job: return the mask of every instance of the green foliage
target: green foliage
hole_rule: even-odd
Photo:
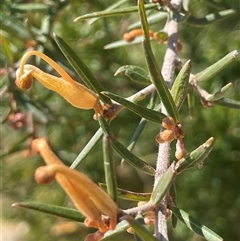
[[[198,234],[207,230],[209,235],[206,240],[220,240],[218,234],[226,240],[236,240],[240,238],[238,213],[240,196],[239,191],[239,159],[240,155],[239,136],[239,94],[240,88],[239,69],[240,59],[231,57],[235,49],[240,50],[239,35],[239,4],[235,1],[183,1],[185,13],[172,12],[173,18],[180,22],[179,35],[183,48],[179,55],[183,62],[191,59],[191,73],[195,74],[200,90],[206,91],[210,96],[206,101],[214,101],[211,109],[202,107],[198,91],[192,95],[193,112],[189,117],[189,109],[185,99],[190,87],[184,84],[190,72],[188,64],[185,71],[176,71],[175,75],[179,83],[171,96],[162,81],[158,88],[160,71],[166,46],[153,41],[146,40],[148,24],[150,29],[157,31],[163,29],[167,14],[164,10],[158,11],[156,4],[145,4],[147,16],[140,21],[135,2],[127,1],[119,1],[111,6],[112,1],[39,1],[32,3],[5,0],[1,7],[1,116],[2,126],[1,130],[2,178],[3,221],[25,225],[26,229],[20,231],[18,239],[47,241],[52,240],[82,240],[92,230],[78,223],[73,223],[73,228],[61,233],[58,228],[65,219],[30,210],[12,208],[10,204],[18,202],[18,206],[26,206],[63,217],[82,221],[81,217],[74,212],[68,199],[56,183],[49,187],[41,187],[34,182],[33,175],[35,168],[43,163],[40,157],[31,154],[30,147],[31,140],[36,137],[45,136],[49,139],[56,154],[68,165],[85,173],[97,182],[106,183],[106,188],[121,208],[126,209],[137,206],[136,201],[149,200],[152,187],[157,148],[155,137],[159,130],[159,124],[164,116],[158,112],[161,101],[159,97],[146,95],[137,99],[124,99],[141,91],[144,85],[134,81],[139,79],[148,84],[148,75],[157,88],[157,92],[176,120],[180,118],[185,134],[184,142],[187,150],[194,150],[211,136],[216,137],[216,144],[202,169],[193,168],[176,177],[167,174],[157,188],[165,192],[153,192],[154,202],[158,203],[171,185],[174,179],[178,196],[177,206],[182,209],[173,208],[173,213],[188,224],[183,226],[179,221],[174,231],[169,225],[169,235],[171,240],[196,240],[195,234],[187,229],[193,219],[189,217],[188,212],[203,224],[214,230],[216,234],[204,226],[198,225]],[[104,103],[111,104],[110,99],[126,107],[110,123],[101,117],[99,122],[92,120],[93,112],[75,109],[59,96],[36,83],[28,93],[19,92],[14,83],[16,70],[20,59],[26,50],[31,48],[38,49],[59,63],[77,81],[82,82],[97,93]],[[127,234],[126,230],[130,225],[122,220],[114,231],[109,231],[103,240],[134,240],[133,235]],[[138,28],[145,22],[145,42],[143,54],[140,36],[130,43],[122,40],[122,35],[131,29]],[[126,218],[143,240],[150,234],[135,220]],[[54,70],[37,57],[28,61],[45,71],[54,74]],[[105,155],[103,158],[101,141],[103,136],[110,142],[104,144]],[[195,165],[199,160],[191,153],[187,158]],[[106,159],[111,161],[109,169],[104,165]],[[105,175],[105,170],[113,170],[111,175]],[[119,71],[124,71],[124,75],[119,75]],[[228,91],[230,80],[232,89]],[[171,162],[176,158],[171,155]],[[125,66],[135,66],[129,69]],[[194,219],[193,224],[199,223]]]

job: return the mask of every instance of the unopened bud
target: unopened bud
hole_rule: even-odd
[[[187,156],[187,151],[184,146],[184,144],[182,140],[178,140],[176,144],[176,149],[175,156],[179,161],[182,157],[183,158]]]
[[[159,133],[156,137],[156,140],[158,143],[171,142],[175,139],[175,133],[171,130],[164,130],[164,131]]]
[[[47,185],[52,183],[55,179],[55,173],[50,170],[52,169],[50,169],[46,166],[42,166],[38,167],[35,171],[35,179],[38,184]]]
[[[175,128],[176,124],[173,118],[169,116],[167,117],[165,117],[162,122],[162,125],[165,129],[172,130]]]
[[[180,139],[184,138],[184,133],[182,127],[183,126],[179,123],[177,124],[176,125],[174,130],[176,138],[176,139]]]
[[[20,70],[19,68],[16,72],[16,80],[15,82],[19,89],[24,90],[28,90],[31,86],[33,82],[32,71],[30,70],[26,72],[24,72],[21,76],[20,74]]]

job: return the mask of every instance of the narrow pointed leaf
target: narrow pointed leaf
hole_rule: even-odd
[[[148,231],[148,229],[148,228],[145,223],[144,220],[143,216],[141,215],[136,215],[138,216],[134,219],[138,222],[140,223],[138,224],[141,224],[143,228],[145,228],[146,231]],[[151,235],[149,232],[148,233],[148,234],[143,237],[141,236],[135,231],[134,233],[135,241],[144,241],[148,240],[149,233]]]
[[[212,137],[205,142],[196,149],[189,154],[188,154],[186,158],[183,158],[178,161],[176,165],[176,170],[178,174],[185,170],[193,167],[198,164],[202,164],[212,150],[215,144],[215,139]]]
[[[124,40],[121,40],[110,43],[104,46],[104,49],[111,49],[116,48],[129,46],[142,43],[142,37],[140,36],[141,37],[136,37],[132,42],[128,42]]]
[[[96,146],[102,138],[103,134],[101,128],[98,129],[98,130],[87,144],[82,150],[77,157],[73,162],[70,167],[70,168],[75,169],[80,166],[88,155]]]
[[[195,75],[195,79],[199,82],[205,81],[210,79],[214,76],[229,64],[238,56],[239,52],[236,50],[234,50],[218,61],[212,65],[200,72],[196,74]]]
[[[139,123],[131,139],[127,148],[130,151],[132,151],[140,135],[144,129],[147,123],[147,120],[143,118],[142,118]]]
[[[236,13],[236,11],[232,9],[227,9],[229,10],[223,10],[216,13],[212,13],[207,15],[203,18],[197,18],[193,16],[192,15],[188,17],[187,21],[184,23],[186,23],[193,26],[198,27],[203,27],[214,22],[218,21],[223,20],[231,16]]]
[[[167,19],[168,13],[166,12],[160,12],[162,11],[155,13],[150,15],[150,16],[147,17],[148,24],[149,26],[162,22],[162,21]],[[128,30],[136,29],[137,28],[141,28],[141,23],[139,20],[138,22],[131,24],[128,28]]]
[[[14,10],[26,12],[27,11],[44,11],[49,9],[51,7],[45,4],[37,3],[22,3],[20,4],[15,4],[11,6],[11,9]]]
[[[67,44],[64,40],[55,34],[54,35],[54,39],[66,58],[75,70],[80,77],[81,77],[83,81],[90,89],[99,94],[100,98],[105,102],[109,104],[111,104],[111,103],[110,99],[105,96],[104,96],[99,92],[103,91],[103,88],[99,81],[96,78],[91,71],[85,64],[76,54]]]
[[[211,94],[205,98],[208,101],[215,101],[224,97],[229,93],[233,86],[233,85],[234,84],[230,83],[221,88],[221,90],[220,90],[214,94]]]
[[[119,96],[109,92],[104,91],[101,93],[107,96],[113,100],[124,106],[136,114],[146,119],[157,123],[161,123],[163,118],[166,117],[165,115],[161,113],[144,107],[133,103]]]
[[[152,193],[151,197],[151,201],[156,205],[160,204],[160,203],[173,183],[174,180],[177,174],[177,173],[175,170],[175,163],[172,163],[171,165],[158,182]]]
[[[128,149],[115,139],[114,135],[110,129],[109,125],[108,124],[104,118],[100,117],[99,118],[99,122],[102,129],[105,134],[109,136],[108,137],[111,142],[113,149],[123,158],[131,165],[135,168],[144,172],[148,174],[149,175],[154,175],[155,173],[155,169],[150,165],[145,162],[129,151]]]
[[[119,198],[127,200],[136,201],[149,201],[151,194],[152,193],[139,193],[126,190],[119,188],[117,188],[117,193]],[[107,188],[106,184],[102,183],[99,183],[99,186],[106,190]]]
[[[78,21],[82,21],[86,19],[92,18],[96,18],[96,17],[100,18],[113,17],[118,15],[122,15],[130,13],[137,12],[138,10],[139,9],[135,6],[130,6],[132,7],[128,7],[117,9],[107,11],[93,12],[95,13],[86,14],[82,16],[78,17],[74,20],[75,22]],[[155,4],[149,3],[151,4],[146,4],[146,9],[152,9],[157,8],[157,5]]]
[[[129,223],[125,220],[124,220],[120,222],[119,222],[115,228],[114,230],[110,230],[105,233],[103,238],[101,238],[101,241],[112,241],[116,240],[115,236],[119,235],[120,233],[124,232],[130,227]]]
[[[134,219],[130,216],[126,215],[125,217],[124,215],[124,218],[131,226],[138,235],[145,241],[158,241],[158,239],[151,234],[145,225],[142,225],[138,220]]]
[[[228,98],[224,98],[213,102],[215,105],[219,105],[220,106],[232,108],[236,109],[240,109],[240,101],[236,101]]]
[[[122,75],[126,75],[128,77],[133,81],[142,84],[151,84],[151,82],[149,78],[148,72],[141,68],[137,66],[131,65],[123,65],[125,66],[121,66],[115,73],[114,76]]]
[[[117,203],[118,195],[117,188],[116,169],[114,163],[112,151],[112,147],[109,139],[107,135],[104,135],[103,138],[103,154],[104,168],[107,191],[111,198]]]
[[[172,199],[173,205],[171,206],[177,207],[177,195],[175,181],[172,186],[170,188],[170,195]],[[171,217],[171,221],[173,229],[174,228],[176,228],[177,224],[177,216],[175,216],[174,213]]]
[[[127,147],[128,150],[131,151],[132,151],[134,147],[137,142],[137,141],[145,127],[147,123],[147,120],[145,118],[141,118],[141,119],[133,135],[130,140],[129,145]],[[149,109],[153,109],[155,105],[156,99],[156,92],[154,92],[151,94],[151,98],[149,103],[148,106]],[[122,159],[121,162],[122,164],[124,161],[124,159]]]
[[[15,207],[20,207],[34,210],[50,214],[61,217],[66,218],[80,222],[83,222],[85,218],[78,210],[74,209],[67,208],[59,206],[48,204],[39,203],[35,202],[31,202],[24,201],[26,202],[18,202],[13,204],[12,206]]]
[[[203,225],[188,214],[188,213],[181,209],[175,208],[177,207],[172,207],[172,212],[184,223],[185,223],[188,228],[194,232],[205,238],[206,240],[211,241],[221,241],[224,239],[207,227]]]
[[[120,5],[122,8],[122,5],[129,2],[128,0],[119,0],[121,1],[117,1],[117,2],[112,4],[104,10],[103,10],[104,12],[112,10],[118,8]],[[100,19],[99,16],[98,18],[94,18],[89,20],[88,23],[88,25],[91,25]]]
[[[189,59],[184,65],[180,71],[177,77],[174,82],[174,83],[171,89],[171,93],[174,101],[178,110],[180,109],[186,97],[190,86],[189,83],[189,78],[191,70],[191,63]]]
[[[151,80],[154,84],[163,104],[165,107],[169,115],[175,119],[178,123],[180,120],[179,114],[176,107],[176,106],[170,93],[165,83],[164,79],[158,66],[152,51],[150,43],[148,25],[144,6],[143,1],[139,1],[139,13],[141,21],[144,34],[143,47],[147,65],[149,73],[150,73]]]

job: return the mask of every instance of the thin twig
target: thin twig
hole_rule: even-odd
[[[178,60],[178,56],[176,48],[178,36],[177,37],[178,31],[178,23],[172,20],[173,19],[168,19],[166,28],[169,36],[167,49],[165,55],[162,70],[162,74],[169,88],[171,87],[173,80],[173,76],[175,64]],[[159,146],[158,155],[156,167],[156,172],[154,186],[155,187],[162,176],[166,171],[169,165],[170,147],[170,143],[160,143]],[[166,215],[167,203],[166,198],[164,198],[158,208],[156,212],[156,237],[160,240],[164,241],[168,241],[167,224]],[[171,0],[171,4],[178,8],[181,4],[181,0]],[[164,105],[161,111],[165,114],[167,114]]]

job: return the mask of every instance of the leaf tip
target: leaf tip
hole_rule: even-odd
[[[234,59],[237,57],[238,57],[239,53],[239,51],[238,50],[234,50],[232,53],[233,60]]]
[[[216,140],[214,137],[210,137],[205,143],[204,145],[205,147],[209,147],[215,144]]]
[[[13,207],[19,207],[19,204],[16,202],[11,205]]]

